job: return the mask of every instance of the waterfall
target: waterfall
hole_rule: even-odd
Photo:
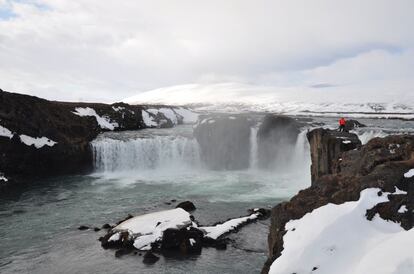
[[[258,149],[257,136],[258,128],[254,126],[252,128],[251,126],[250,139],[250,169],[254,169],[257,168],[258,158]]]
[[[185,136],[176,134],[172,131],[162,135],[147,135],[139,132],[135,133],[107,133],[100,136],[92,142],[94,158],[94,164],[96,172],[122,172],[147,171],[155,170],[159,171],[166,170],[176,171],[183,170],[190,171],[194,169],[208,169],[208,166],[203,162],[200,156],[200,147],[196,139],[189,134]],[[258,127],[251,127],[250,132],[250,139],[248,143],[250,153],[249,166],[245,170],[273,172],[280,174],[294,174],[306,172],[306,177],[308,177],[310,162],[310,158],[309,145],[306,136],[307,130],[301,131],[297,137],[296,142],[292,145],[288,145],[283,142],[273,144],[280,147],[279,154],[275,155],[274,164],[265,168],[259,168],[259,159],[261,156],[258,147],[258,141],[257,137]]]
[[[122,140],[110,138],[99,138],[92,143],[94,158],[95,169],[100,172],[129,171],[155,169],[169,169],[192,168],[200,166],[200,159],[198,146],[197,142],[193,139],[180,136],[153,136],[149,138],[141,138]]]

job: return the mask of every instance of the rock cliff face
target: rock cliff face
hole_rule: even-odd
[[[281,203],[272,209],[271,218],[271,225],[268,239],[269,249],[269,258],[264,267],[262,273],[268,273],[271,264],[280,256],[283,249],[283,237],[286,232],[285,226],[288,221],[302,218],[306,214],[329,203],[340,204],[345,202],[358,200],[361,191],[367,188],[379,188],[383,191],[393,193],[389,195],[389,201],[378,205],[367,211],[367,219],[371,218],[378,213],[383,219],[399,222],[403,228],[407,230],[413,228],[414,188],[414,177],[407,178],[403,175],[414,167],[414,136],[401,135],[374,139],[364,146],[355,148],[356,150],[345,151],[341,153],[338,147],[343,140],[340,135],[336,137],[337,141],[333,140],[333,136],[324,130],[317,130],[309,134],[312,148],[312,165],[318,165],[320,157],[324,155],[320,153],[332,145],[336,152],[334,156],[340,157],[336,162],[333,156],[324,162],[323,175],[315,166],[312,172],[318,172],[311,187],[301,191],[288,202]],[[403,205],[407,206],[408,210],[402,213],[397,210]],[[395,192],[396,187],[404,192],[400,193]]]
[[[133,106],[121,103],[112,104],[76,103],[54,102],[30,96],[0,91],[0,175],[7,179],[0,181],[0,188],[28,178],[83,173],[92,170],[92,154],[89,143],[102,131],[111,130],[117,131],[126,130],[135,130],[144,128],[161,126],[161,122],[172,126],[180,121],[180,116],[168,117],[157,110],[166,106]],[[170,108],[165,110],[173,112]]]
[[[343,152],[353,150],[361,146],[361,141],[359,140],[357,135],[351,133],[334,131],[320,128],[312,131],[307,134],[307,137],[310,144],[312,165],[311,167],[312,183],[313,184],[321,177],[325,175],[337,173],[336,166],[337,168],[336,162],[341,159],[339,158]]]

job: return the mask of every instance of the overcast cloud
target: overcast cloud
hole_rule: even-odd
[[[205,85],[230,82],[250,86],[267,86],[266,91],[279,90],[289,92],[295,89],[317,89],[319,94],[323,91],[349,90],[352,95],[376,90],[378,96],[383,95],[390,97],[413,96],[414,68],[414,0],[345,0],[341,1],[325,0],[268,0],[211,0],[205,1],[183,0],[128,0],[116,1],[94,0],[0,0],[0,88],[58,100],[117,101],[144,91],[165,87],[193,83]]]

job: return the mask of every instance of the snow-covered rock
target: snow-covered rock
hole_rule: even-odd
[[[0,136],[6,137],[11,139],[13,137],[13,133],[8,129],[0,125]]]
[[[142,111],[142,116],[144,124],[148,127],[156,127],[158,124],[154,119],[147,111],[143,110]]]
[[[143,215],[131,218],[121,223],[112,230],[117,232],[127,231],[134,237],[134,248],[141,250],[147,250],[151,249],[151,244],[162,239],[163,232],[168,229],[173,228],[179,229],[187,227],[191,225],[192,221],[188,212],[180,208],[162,211]]]
[[[372,221],[368,221],[365,216],[366,211],[380,203],[388,201],[387,194],[378,196],[379,189],[373,189],[362,190],[359,201],[347,202],[339,205],[329,204],[319,208],[297,220],[293,220],[287,223],[285,227],[287,233],[283,236],[284,248],[281,255],[271,266],[269,274],[310,273],[317,270],[317,273],[336,274],[359,274],[374,273],[379,274],[400,273],[414,273],[414,255],[412,248],[414,241],[414,230],[406,231],[397,223],[388,222],[376,216]]]
[[[32,137],[27,135],[21,134],[23,135],[19,135],[21,142],[27,145],[27,146],[31,146],[33,145],[37,148],[39,149],[43,147],[44,146],[48,146],[53,147],[57,142],[51,140],[46,137]]]
[[[104,129],[113,130],[119,126],[118,123],[115,122],[111,122],[108,118],[99,116],[94,109],[93,109],[89,107],[84,108],[80,107],[77,107],[73,113],[76,115],[83,117],[86,116],[90,116],[95,117],[97,122],[102,129]]]
[[[223,223],[224,224],[220,224],[213,226],[199,227],[199,229],[205,232],[205,236],[212,239],[218,239],[219,237],[236,229],[242,225],[245,224],[250,221],[258,219],[260,215],[260,213],[254,213],[249,216],[245,217],[238,218],[232,219]]]

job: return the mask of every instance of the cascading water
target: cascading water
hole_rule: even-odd
[[[180,136],[155,136],[125,140],[114,139],[106,137],[98,139],[92,142],[94,157],[95,167],[97,171],[102,172],[129,171],[155,169],[175,169],[200,167],[200,156],[197,142],[193,139]]]
[[[257,168],[258,160],[258,150],[257,137],[258,127],[254,126],[252,128],[251,126],[250,139],[250,169],[254,169]]]

